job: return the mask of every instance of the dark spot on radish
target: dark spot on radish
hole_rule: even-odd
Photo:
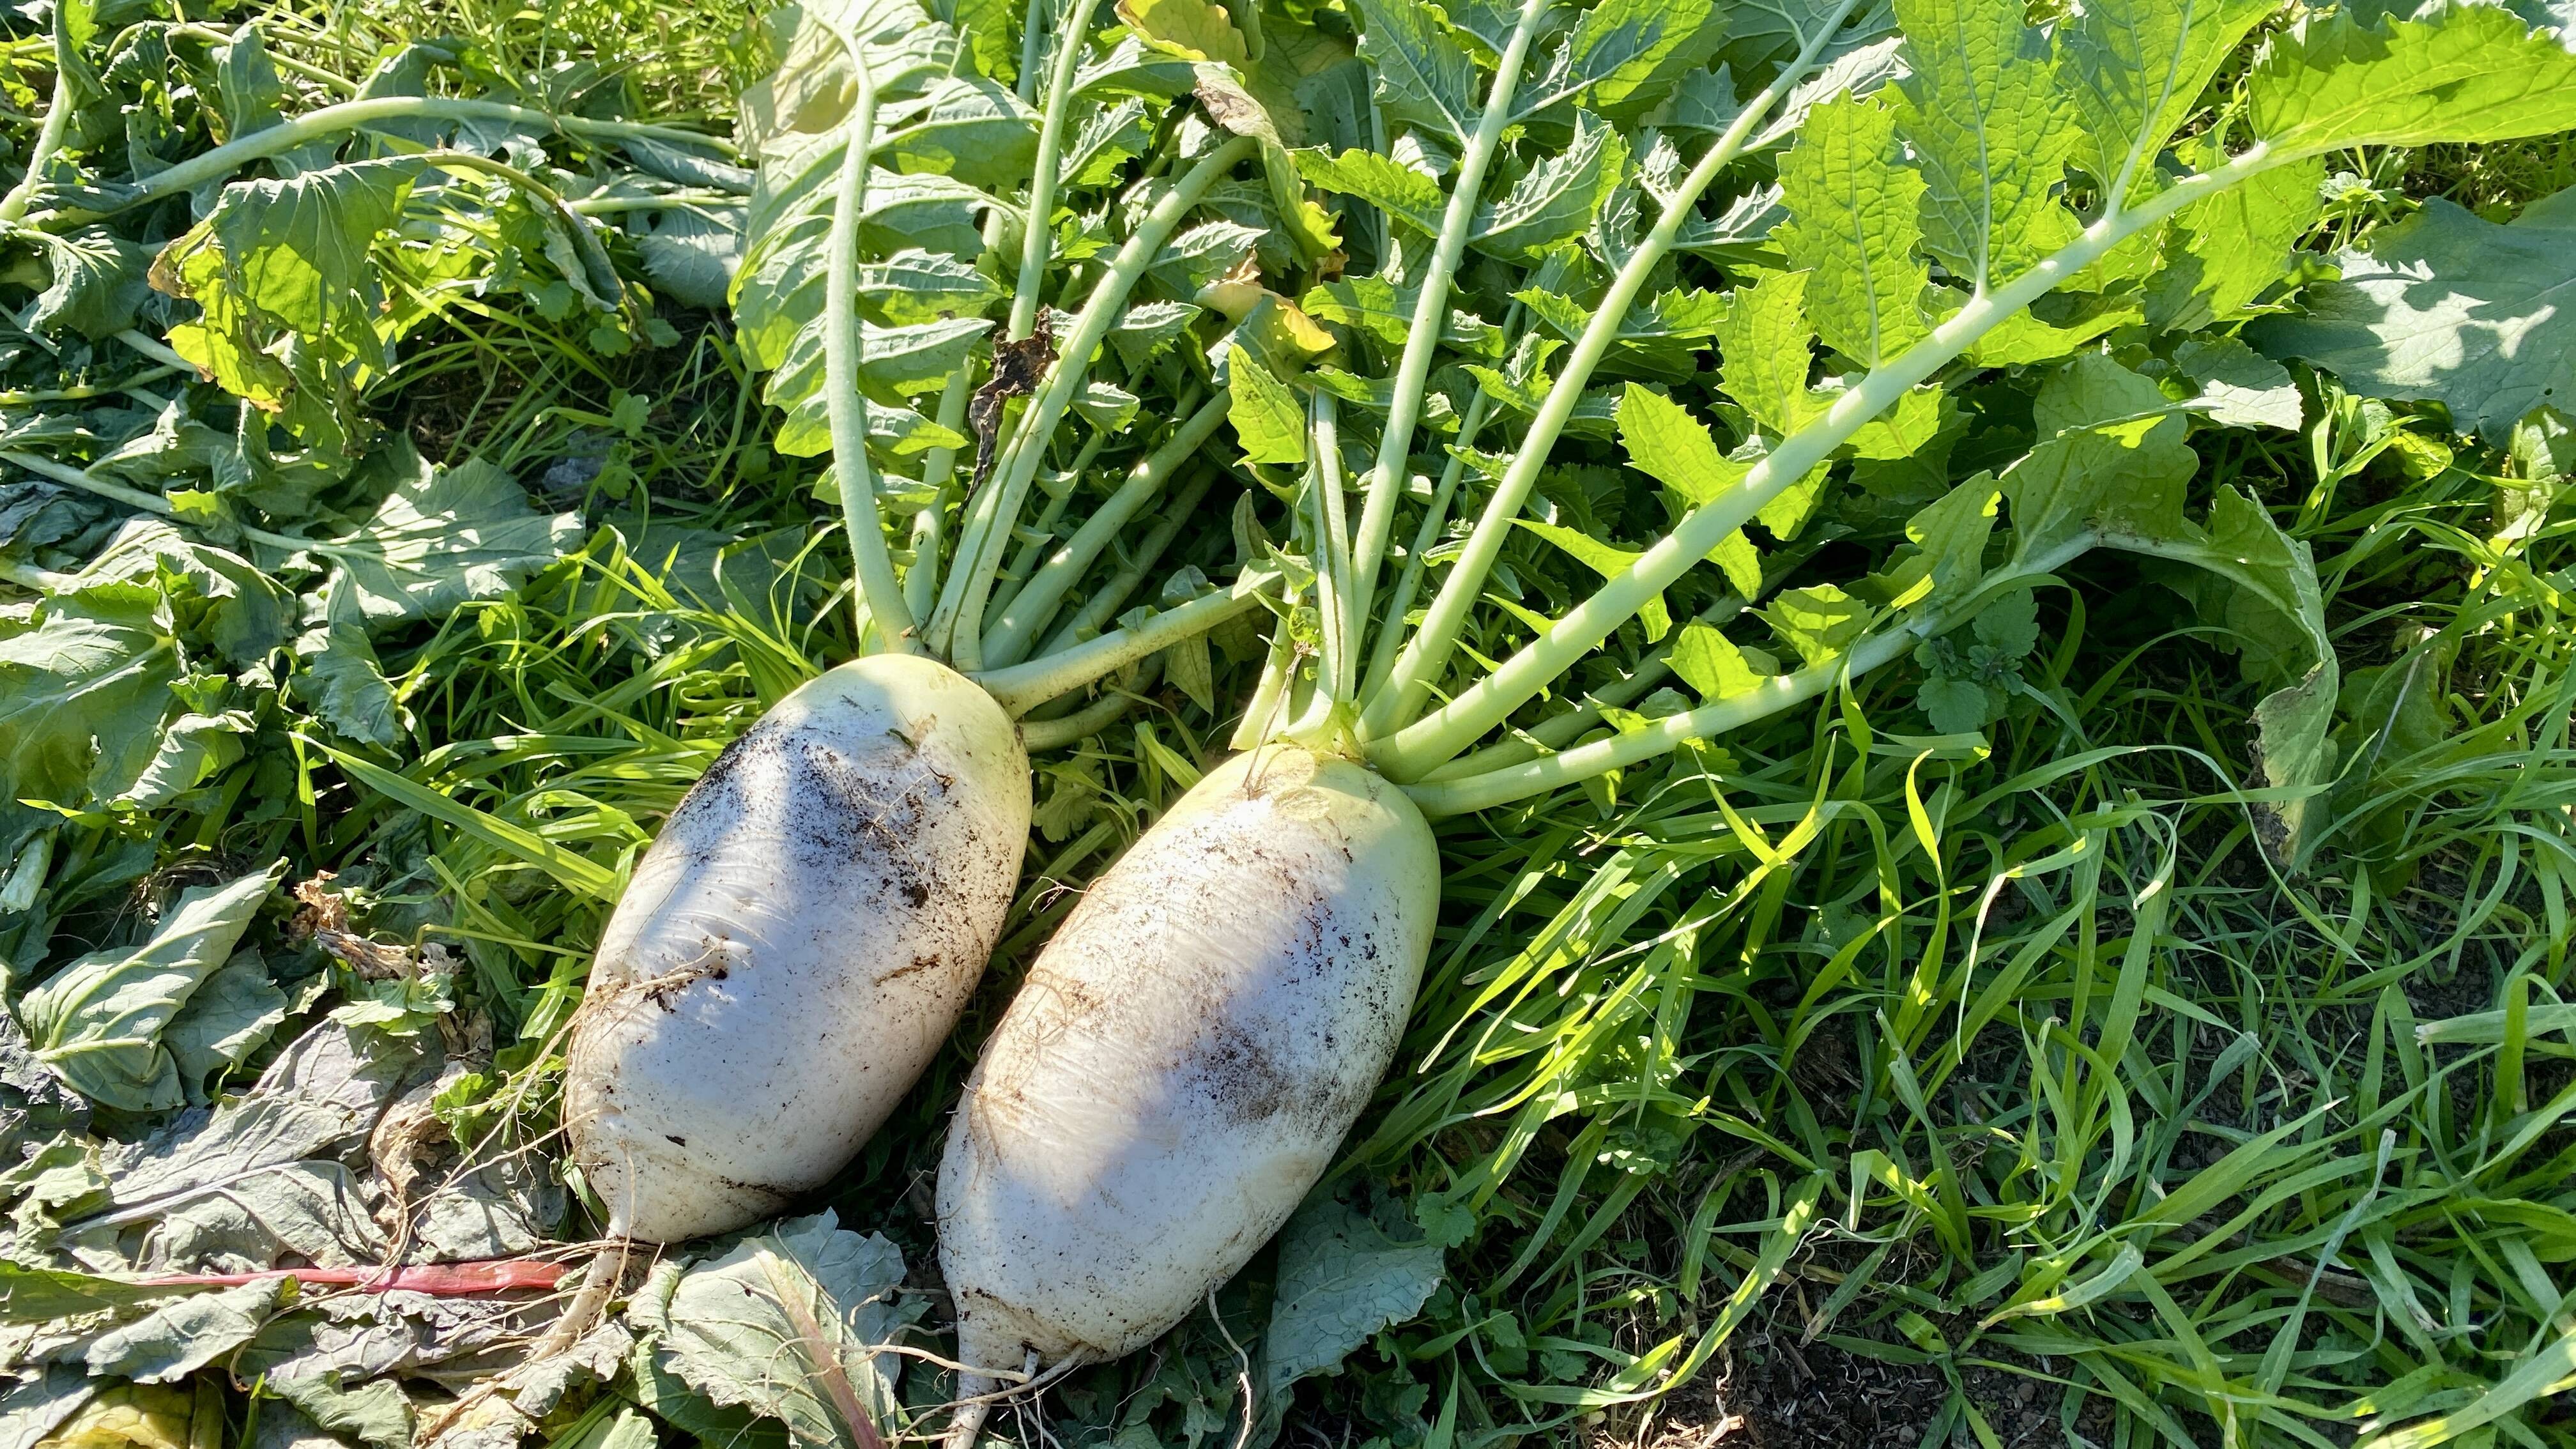
[[[910,965],[898,969],[881,978],[881,982],[891,982],[898,979],[926,971],[935,970],[943,963],[938,955],[914,956]]]
[[[665,1139],[676,1146],[684,1148],[688,1145],[685,1138],[677,1134],[665,1133]]]

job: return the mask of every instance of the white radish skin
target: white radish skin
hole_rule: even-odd
[[[688,793],[640,862],[603,936],[570,1047],[565,1106],[573,1157],[609,1214],[611,1234],[665,1243],[729,1230],[769,1216],[835,1174],[884,1121],[948,1036],[996,944],[1015,886],[1032,814],[1029,765],[1014,724],[982,688],[924,657],[878,654],[838,667],[794,691],[733,743]]]
[[[1354,762],[1275,744],[1226,761],[1190,790],[1094,885],[1039,958],[983,1052],[951,1127],[938,1186],[941,1265],[958,1314],[959,1357],[967,1366],[1019,1370],[1025,1362],[1098,1361],[1137,1349],[1181,1321],[1273,1235],[1317,1180],[1392,1062],[1430,947],[1438,898],[1438,856],[1429,825],[1398,789]],[[970,1406],[949,1440],[971,1439],[980,1412]],[[991,1377],[968,1375],[960,1393],[989,1392]]]

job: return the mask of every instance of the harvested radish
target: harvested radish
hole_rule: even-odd
[[[839,1169],[887,1116],[944,1040],[991,954],[1012,895],[1031,818],[1029,767],[1014,724],[986,692],[945,666],[913,655],[875,655],[843,665],[799,688],[736,740],[683,800],[639,865],[603,937],[570,1056],[565,1107],[574,1155],[616,1235],[668,1241],[726,1230],[771,1214]]]
[[[1175,1325],[1260,1248],[1315,1183],[1392,1060],[1428,954],[1438,895],[1438,851],[1421,813],[1394,787],[1356,763],[1286,744],[1234,756],[1193,787],[1095,885],[1040,956],[969,1079],[945,1152],[938,1189],[941,1264],[959,1316],[959,1358],[969,1365],[1017,1369],[1031,1351],[1045,1362],[1116,1357]],[[970,1378],[960,1388],[968,1396],[994,1387]]]
[[[638,867],[604,934],[569,1053],[564,1109],[574,1157],[616,1236],[666,1241],[732,1230],[774,1212],[837,1172],[885,1119],[946,1038],[1000,934],[1032,816],[1027,748],[1070,741],[1114,718],[1119,700],[1022,729],[1014,719],[1257,606],[1266,574],[1092,638],[1046,635],[1098,565],[1120,589],[1120,533],[1173,483],[1226,413],[1200,382],[1169,428],[1135,427],[1097,519],[1036,560],[1079,488],[1034,488],[1060,428],[1083,425],[1073,408],[1112,328],[1172,232],[1253,151],[1250,141],[1224,140],[1176,171],[1154,205],[1124,225],[1124,244],[1058,342],[1035,336],[1041,291],[1056,296],[1047,227],[1012,242],[1023,264],[1007,325],[988,350],[1011,363],[976,387],[978,317],[881,294],[871,304],[917,322],[860,313],[862,277],[920,275],[983,297],[973,255],[930,256],[899,235],[893,260],[862,248],[881,88],[908,112],[961,84],[945,70],[955,37],[916,6],[872,10],[864,37],[811,13],[777,83],[781,92],[849,98],[839,115],[820,102],[796,110],[763,154],[762,186],[786,198],[751,239],[744,270],[823,278],[819,290],[749,288],[736,311],[773,376],[767,396],[809,420],[819,391],[853,575],[857,638],[876,651],[802,686],[737,741],[685,798]],[[939,392],[941,423],[910,419],[924,433],[976,429],[981,492],[956,477],[957,447],[932,449],[898,516],[882,515],[871,442],[899,410],[870,394]],[[1087,36],[1065,45],[1031,190],[1036,211],[1049,213],[1068,136],[1059,122]],[[973,92],[996,113],[988,143],[1015,124],[1006,93]],[[1033,493],[1051,500],[1029,542],[1017,512]],[[1105,449],[1112,429],[1095,424],[1074,471]],[[891,528],[911,538],[905,568],[886,538]],[[1012,540],[1025,557],[1006,579]]]

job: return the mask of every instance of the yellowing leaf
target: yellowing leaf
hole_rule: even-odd
[[[1238,67],[1248,63],[1248,50],[1244,36],[1235,26],[1226,8],[1209,0],[1119,0],[1115,10],[1120,20],[1152,48],[1193,61],[1217,61]]]

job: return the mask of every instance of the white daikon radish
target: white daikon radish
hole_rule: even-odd
[[[1420,980],[1438,903],[1438,851],[1422,815],[1396,788],[1355,763],[1281,743],[1231,758],[1194,786],[1096,883],[1044,951],[984,1050],[952,1124],[938,1184],[941,1264],[958,1315],[959,1359],[970,1366],[1018,1370],[1027,1359],[1099,1361],[1140,1347],[1184,1318],[1265,1243],[1315,1183],[1391,1063]],[[981,1412],[970,1406],[951,1433],[970,1441]],[[991,1377],[967,1376],[960,1395],[990,1392]]]
[[[880,654],[837,667],[793,692],[732,744],[684,798],[640,863],[603,936],[570,1048],[564,1109],[574,1158],[619,1236],[666,1242],[729,1230],[768,1216],[833,1175],[881,1124],[947,1037],[989,958],[1015,887],[1031,818],[1030,768],[1015,725],[986,691],[944,665],[920,656]]]

